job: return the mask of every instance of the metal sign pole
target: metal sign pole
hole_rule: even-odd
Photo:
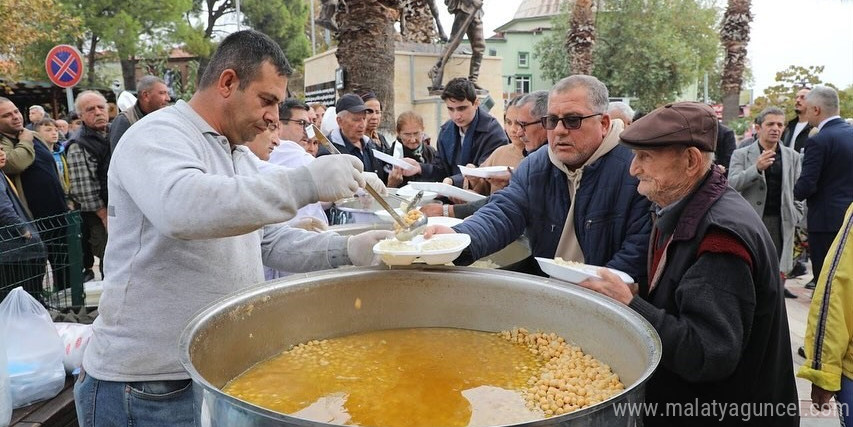
[[[65,88],[66,97],[68,110],[66,110],[70,113],[75,111],[74,104],[73,93],[72,88],[68,87],[69,88]]]

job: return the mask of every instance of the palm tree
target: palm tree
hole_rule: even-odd
[[[752,19],[749,0],[729,0],[723,19],[720,35],[721,42],[726,51],[721,82],[721,88],[723,95],[723,122],[727,123],[737,117],[739,113],[739,99],[747,53],[747,46],[750,36],[750,23]]]
[[[595,19],[596,7],[593,0],[576,0],[572,8],[569,30],[566,35],[565,47],[570,59],[570,74],[591,74],[594,65],[593,56],[593,49],[596,38],[596,32]]]
[[[339,30],[336,36],[338,41],[336,56],[339,64],[345,73],[343,93],[368,89],[374,91],[383,108],[381,126],[386,129],[395,120],[393,79],[395,67],[394,52],[395,34],[394,23],[398,20],[402,2],[396,0],[363,0],[346,2],[346,12],[336,14]]]

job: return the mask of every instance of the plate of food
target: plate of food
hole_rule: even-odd
[[[410,241],[400,241],[395,238],[383,240],[374,245],[373,250],[375,254],[379,255],[384,263],[390,266],[395,265],[407,265],[417,262],[421,262],[432,265],[437,265],[449,263],[456,259],[471,242],[469,234],[439,234],[433,236],[429,239],[425,239],[421,236],[417,236]]]
[[[566,261],[558,257],[553,259],[536,257],[538,263],[543,272],[554,278],[577,284],[582,282],[590,278],[599,278],[598,269],[603,267],[571,261]],[[618,276],[626,283],[632,284],[635,280],[629,275],[621,271],[611,268],[607,268],[612,272]]]
[[[498,178],[502,177],[504,178],[508,177],[511,173],[512,168],[508,166],[497,166],[475,167],[468,167],[459,165],[460,172],[466,176],[485,178]]]

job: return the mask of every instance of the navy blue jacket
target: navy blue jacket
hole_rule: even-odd
[[[576,195],[574,215],[575,231],[587,264],[607,266],[626,272],[641,284],[647,276],[647,252],[651,227],[650,202],[637,192],[638,180],[628,174],[633,155],[629,149],[620,145],[585,168],[580,186]],[[457,232],[469,234],[472,242],[469,247],[471,259],[476,260],[502,249],[526,231],[533,255],[539,257],[553,258],[561,236],[570,205],[567,176],[550,161],[547,148],[543,147],[525,158],[511,178],[510,185],[492,195],[488,203],[461,224],[453,227]]]
[[[462,187],[463,178],[458,167],[460,165],[474,164],[478,166],[489,157],[494,150],[509,143],[507,136],[500,123],[483,108],[479,108],[475,117],[476,126],[472,125],[473,129],[469,128],[468,132],[473,132],[472,146],[467,156],[463,156],[458,126],[451,119],[444,123],[439,131],[438,140],[438,153],[430,164],[421,164],[421,175],[424,181],[441,181],[447,177],[452,177],[454,186]]]
[[[853,127],[839,118],[828,121],[819,132],[805,142],[800,176],[794,187],[794,196],[796,200],[807,200],[808,210],[807,227],[810,232],[826,232],[837,233],[840,228],[847,208],[853,200],[853,137]]]

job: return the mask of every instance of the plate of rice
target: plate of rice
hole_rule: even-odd
[[[388,265],[408,265],[416,262],[420,262],[432,265],[437,265],[449,263],[456,259],[471,242],[469,234],[439,234],[433,236],[429,239],[425,239],[421,236],[417,236],[410,241],[400,241],[395,238],[383,240],[374,245],[373,250],[375,254],[379,255],[384,263]]]

